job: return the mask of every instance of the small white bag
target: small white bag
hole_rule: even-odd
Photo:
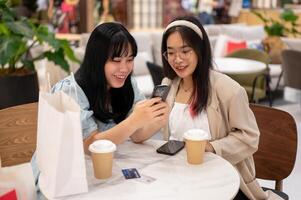
[[[40,170],[39,181],[39,186],[43,194],[50,199],[63,196],[77,194],[87,192],[88,188],[86,176],[86,172],[81,124],[80,117],[80,107],[75,100],[63,92],[60,91],[53,94],[44,92],[40,92],[39,100],[38,113],[37,144],[37,163]],[[75,80],[74,82],[74,90],[75,88]]]
[[[16,165],[2,168],[0,167],[0,198],[1,200],[2,191],[10,191],[15,188],[17,199],[20,200],[30,200],[37,199],[36,194],[36,189],[34,183],[34,179],[30,163],[24,163],[22,164]]]

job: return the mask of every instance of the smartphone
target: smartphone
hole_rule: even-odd
[[[158,154],[159,153],[169,155],[174,155],[182,149],[184,148],[185,144],[183,141],[171,140],[170,140],[164,144],[156,150]]]
[[[152,98],[155,97],[161,97],[162,101],[165,101],[168,94],[169,90],[170,87],[167,85],[156,85],[154,89],[152,94]]]

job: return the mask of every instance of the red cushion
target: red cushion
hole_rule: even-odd
[[[0,200],[17,200],[17,197],[15,189],[1,189],[0,192]]]
[[[231,53],[232,52],[240,49],[247,48],[247,46],[246,41],[237,42],[229,41],[227,43],[227,54]]]

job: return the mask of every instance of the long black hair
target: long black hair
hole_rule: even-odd
[[[131,74],[126,78],[124,85],[120,88],[111,88],[108,90],[104,67],[106,62],[113,59],[115,57],[121,57],[122,55],[126,55],[131,51],[134,58],[137,54],[137,45],[134,39],[124,26],[119,23],[110,22],[98,25],[93,31],[88,41],[83,62],[75,77],[77,82],[83,90],[87,97],[90,105],[90,109],[93,110],[95,118],[105,123],[112,119],[116,123],[118,123],[125,119],[133,104],[134,100],[134,93],[131,81]]]
[[[184,42],[193,49],[196,54],[197,54],[198,60],[197,66],[192,76],[194,87],[194,89],[190,106],[192,112],[190,113],[195,114],[200,113],[204,108],[205,110],[208,103],[210,87],[210,70],[212,67],[212,56],[210,44],[208,37],[202,25],[199,20],[194,17],[190,16],[186,16],[182,17],[177,17],[172,21],[183,20],[188,21],[198,26],[202,33],[203,37],[202,39],[195,31],[190,28],[186,26],[177,26],[169,28],[163,35],[161,48],[162,56],[163,68],[165,76],[173,80],[177,75],[168,62],[164,57],[163,54],[167,49],[167,40],[170,35],[175,32],[178,32],[181,36]]]

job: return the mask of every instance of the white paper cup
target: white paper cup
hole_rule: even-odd
[[[89,145],[89,151],[91,152],[93,165],[94,173],[95,178],[102,179],[106,179],[112,176],[112,172],[113,156],[115,150],[116,152],[116,145],[112,142],[109,140],[98,140]]]
[[[206,144],[209,138],[209,134],[203,130],[201,129],[190,129],[184,133],[183,137],[185,141],[185,146],[187,154],[187,162],[190,164],[199,164],[203,163],[203,159],[205,150]]]

